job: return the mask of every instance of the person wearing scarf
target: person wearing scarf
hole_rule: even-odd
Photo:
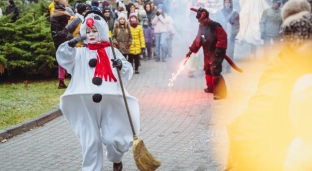
[[[132,64],[133,64],[133,59],[135,63],[135,74],[139,74],[140,58],[140,54],[145,51],[145,41],[142,26],[138,24],[138,18],[136,14],[137,13],[131,13],[129,17],[130,23],[130,27],[132,38],[132,43],[130,47],[130,51],[128,61]]]
[[[117,73],[117,68],[120,72],[122,81],[125,82],[131,79],[133,73],[133,69],[131,65],[124,57],[119,50],[115,48],[116,59],[114,59],[113,52],[109,42],[108,27],[106,22],[102,13],[98,11],[90,11],[85,15],[85,19],[80,28],[80,37],[75,38],[60,45],[56,53],[58,63],[68,71],[72,76],[71,81],[66,90],[60,99],[60,108],[66,119],[76,135],[82,147],[83,162],[82,163],[82,171],[89,171],[91,170],[98,171],[103,169],[103,143],[106,147],[106,154],[107,160],[113,163],[114,171],[122,171],[122,160],[124,155],[132,145],[133,137],[123,98],[122,92]],[[126,97],[134,126],[135,132],[139,135],[140,125],[140,117],[138,100],[132,96],[125,90]],[[83,40],[87,47],[76,48],[75,44]]]
[[[144,6],[144,9],[146,12],[147,17],[149,26],[150,27],[152,28],[153,27],[152,24],[152,20],[156,13],[156,12],[152,10],[150,1],[148,4],[147,2]]]

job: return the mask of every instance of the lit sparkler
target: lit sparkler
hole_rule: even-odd
[[[180,66],[177,72],[172,74],[172,77],[168,80],[170,81],[168,85],[169,88],[171,89],[174,84],[174,80],[175,81],[177,77],[180,73],[185,67],[186,62],[188,61],[189,57],[186,57],[188,58],[184,58],[186,59],[180,63]]]

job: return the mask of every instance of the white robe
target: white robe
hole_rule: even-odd
[[[260,32],[260,25],[259,25],[263,11],[268,8],[270,7],[270,5],[269,0],[240,0],[241,11],[240,12],[240,30],[236,38],[241,42],[241,41],[249,43],[255,45],[259,45],[264,43],[261,39]]]
[[[124,154],[132,146],[133,136],[122,95],[122,92],[116,69],[112,68],[113,73],[117,79],[117,82],[108,82],[104,80],[101,85],[97,86],[92,83],[92,79],[94,75],[95,67],[89,67],[89,59],[97,58],[97,50],[90,50],[86,47],[78,48],[73,48],[69,47],[67,42],[61,44],[56,53],[56,57],[58,62],[72,77],[67,89],[60,99],[60,108],[69,124],[78,138],[82,147],[83,161],[82,166],[82,170],[88,171],[93,170],[102,170],[103,164],[103,154],[102,143],[106,145],[108,162],[120,163]],[[133,97],[125,90],[126,96],[135,130],[135,134],[139,136],[140,120],[139,108],[137,99]],[[120,71],[123,82],[130,80],[133,74],[133,69],[131,65],[115,47],[116,57],[122,60],[122,68]],[[93,102],[92,97],[95,94],[102,94],[102,99],[100,103]],[[110,59],[113,59],[113,54],[110,47],[106,47],[105,49],[111,63]]]

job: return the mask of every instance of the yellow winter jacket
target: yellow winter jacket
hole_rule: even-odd
[[[130,54],[137,55],[141,53],[141,48],[145,48],[145,42],[144,37],[143,30],[141,25],[137,25],[137,27],[134,27],[136,28],[130,26],[130,30],[132,35],[132,43],[130,47]]]
[[[53,0],[52,2],[48,7],[48,8],[50,12],[50,16],[51,16],[54,10],[54,6],[55,4]]]

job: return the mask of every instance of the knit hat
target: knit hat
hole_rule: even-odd
[[[117,9],[118,7],[122,7],[125,11],[126,10],[125,3],[124,5],[123,1],[119,0],[117,0],[116,5]]]
[[[133,12],[133,14],[132,12],[129,16],[129,21],[131,17],[136,17],[134,18],[138,19],[137,14]]]
[[[118,21],[120,18],[124,18],[127,22],[127,18],[125,13],[123,12],[122,12],[118,14]]]
[[[148,20],[149,19],[145,18],[143,19],[143,23],[148,22]]]
[[[110,8],[106,7],[103,9],[103,14],[107,12],[111,13],[110,12]]]
[[[312,30],[312,17],[310,13],[311,9],[310,4],[305,0],[289,0],[284,6],[282,10],[283,23],[282,28],[283,26],[283,32],[284,40],[289,40],[294,42],[299,41],[303,41],[301,40],[312,38],[312,33],[309,31]]]
[[[105,2],[102,2],[102,6],[105,7],[111,6],[109,5],[111,4],[107,1],[103,1]]]
[[[163,4],[159,4],[157,7],[157,9],[161,9],[164,10],[164,8]]]
[[[85,4],[79,3],[81,4],[77,4],[77,6],[76,6],[78,14],[82,15],[83,12],[87,10],[92,10],[89,8],[90,7]]]

